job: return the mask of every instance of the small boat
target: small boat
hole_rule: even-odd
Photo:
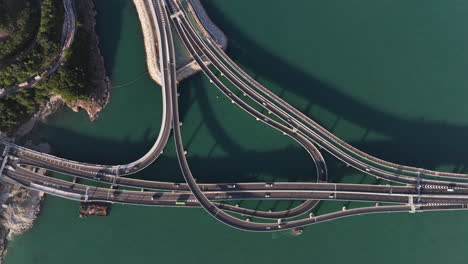
[[[110,206],[109,204],[101,203],[82,203],[81,202],[79,211],[81,219],[82,218],[86,218],[86,217],[91,215],[100,216],[107,216],[109,212],[109,208]]]
[[[303,229],[301,228],[296,228],[292,230],[293,235],[296,235],[297,236],[302,234],[303,233]]]

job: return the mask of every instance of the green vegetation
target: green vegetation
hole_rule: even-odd
[[[0,0],[0,26],[0,62],[13,59],[14,55],[18,56],[19,53],[27,50],[33,43],[37,33],[40,21],[40,15],[39,17],[40,9],[37,0]]]
[[[32,90],[23,90],[23,91],[10,95],[5,99],[4,97],[0,102],[0,130],[7,133],[11,133],[13,129],[17,127],[18,123],[26,119],[30,116],[36,111],[39,104],[46,98],[38,93],[36,93]]]
[[[36,89],[25,89],[18,93],[10,94],[5,98],[0,99],[0,131],[10,134],[23,122],[28,119],[51,94],[60,94],[65,101],[86,100],[91,92],[90,77],[90,64],[91,33],[86,31],[80,22],[82,17],[78,11],[77,28],[73,44],[67,52],[63,65],[53,74],[36,85]],[[42,0],[41,22],[35,46],[31,52],[24,56],[20,55],[17,61],[5,66],[0,66],[0,87],[10,87],[23,81],[43,71],[49,67],[60,52],[61,37],[63,21],[63,6],[61,0]],[[81,12],[90,12],[83,9]]]
[[[88,97],[90,91],[91,84],[89,83],[90,75],[89,69],[93,68],[88,65],[90,60],[89,55],[90,40],[91,38],[90,34],[83,29],[82,25],[78,23],[75,39],[65,59],[66,63],[56,71],[57,72],[41,83],[35,86],[38,88],[47,90],[51,93],[60,94],[65,101],[84,100]]]
[[[59,53],[60,49],[63,15],[63,7],[61,4],[61,0],[43,0],[41,8],[41,20],[39,30],[34,47],[31,52],[18,57],[16,62],[0,66],[0,87],[8,88],[14,85],[25,81],[30,77],[40,73],[42,71],[49,66]]]

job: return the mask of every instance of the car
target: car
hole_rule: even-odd
[[[270,198],[271,196],[271,194],[270,193],[266,193],[265,196],[265,198]]]
[[[181,187],[180,186],[180,184],[176,183],[175,186],[177,188]]]
[[[100,181],[102,178],[102,176],[100,175],[96,175],[92,178],[95,180]]]
[[[236,188],[236,184],[228,184],[227,187],[232,189],[235,188]]]
[[[273,187],[273,183],[267,183],[266,182],[265,187]]]
[[[154,193],[156,194],[152,195],[151,200],[155,200],[160,197],[161,197],[161,193]]]
[[[454,188],[448,187],[447,190],[449,192],[454,192]]]

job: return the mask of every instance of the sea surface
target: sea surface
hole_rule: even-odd
[[[328,0],[287,1],[275,0],[204,0],[203,4],[211,18],[229,37],[228,54],[259,81],[340,137],[363,150],[390,161],[432,169],[465,172],[468,164],[468,22],[468,2],[457,0]],[[252,233],[236,230],[219,223],[201,209],[159,208],[113,205],[110,217],[78,219],[78,202],[47,196],[35,227],[12,241],[5,260],[6,264],[159,263],[382,263],[467,263],[468,211],[409,214],[405,213],[358,216],[307,227],[301,236],[294,236],[288,231],[273,233]],[[135,160],[150,148],[159,131],[162,111],[161,88],[147,76],[142,34],[135,10],[130,0],[97,0],[97,27],[107,68],[114,86],[110,103],[96,122],[90,122],[83,111],[74,113],[68,109],[54,115],[36,130],[35,141],[49,141],[57,155],[83,161],[108,164],[120,164]],[[193,173],[200,182],[279,181],[314,181],[316,169],[307,154],[298,144],[253,119],[228,101],[203,75],[199,74],[179,85],[183,136]],[[162,157],[147,169],[133,177],[158,180],[182,181],[171,138]],[[382,183],[346,167],[329,155],[325,155],[332,182]],[[297,204],[288,202],[249,202],[240,204],[257,208],[281,210]],[[329,203],[318,207],[318,213],[359,205],[355,203]]]

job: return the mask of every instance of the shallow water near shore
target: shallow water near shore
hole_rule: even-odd
[[[317,1],[300,1],[290,6],[281,1],[223,1],[205,0],[204,4],[210,17],[225,33],[229,40],[228,54],[257,79],[340,137],[363,150],[391,161],[434,169],[463,171],[468,162],[468,119],[466,115],[468,52],[467,3],[456,1]],[[369,215],[349,218],[307,227],[301,236],[292,236],[288,233],[248,233],[229,228],[213,219],[201,209],[156,208],[114,205],[110,217],[78,219],[78,203],[48,196],[35,228],[11,241],[5,264],[48,263],[141,263],[150,261],[173,263],[292,263],[316,262],[321,263],[391,263],[465,263],[468,212]],[[182,128],[192,170],[200,182],[220,182],[281,180],[300,181],[313,180],[315,168],[298,144],[254,120],[230,103],[200,74],[180,84]],[[98,121],[89,122],[83,111],[77,114],[67,110],[55,115],[39,127],[36,140],[49,141],[59,156],[91,162],[115,164],[134,160],[147,151],[157,135],[161,120],[161,89],[146,75],[131,85],[113,89],[110,103]],[[133,80],[146,71],[142,36],[135,10],[130,0],[98,1],[97,31],[100,35],[102,50],[114,87]],[[160,180],[182,181],[171,139],[163,156],[145,171],[132,177]],[[377,182],[347,168],[326,154],[332,182]],[[253,207],[283,209],[290,203],[249,203]],[[343,205],[325,204],[318,210],[324,212]]]

